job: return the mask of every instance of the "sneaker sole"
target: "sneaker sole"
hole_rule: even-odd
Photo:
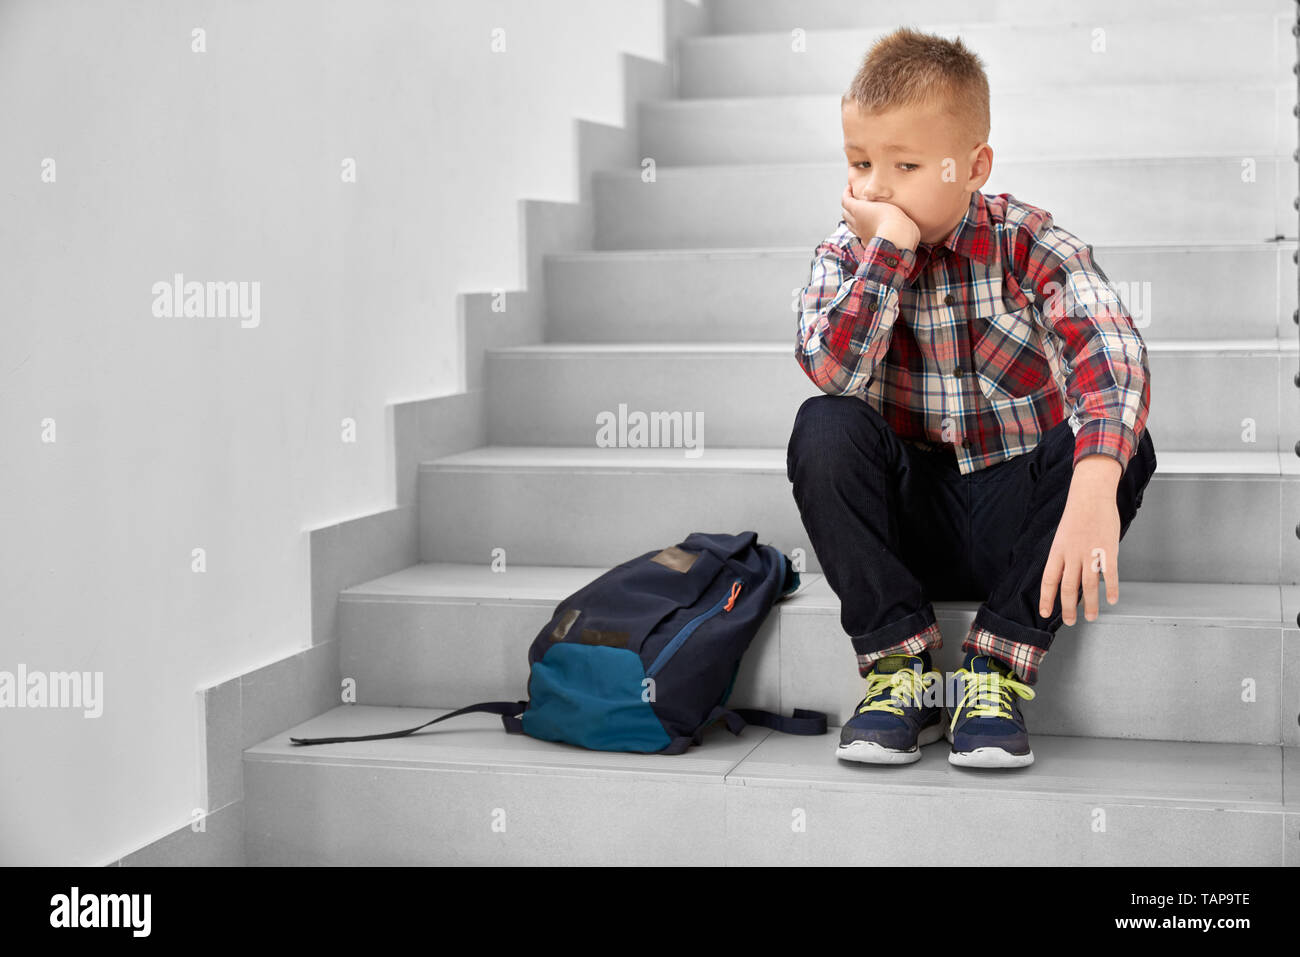
[[[918,731],[917,746],[909,750],[889,749],[873,741],[859,740],[837,746],[836,754],[837,758],[864,763],[881,764],[905,764],[917,762],[921,757],[920,747],[937,741],[944,737],[943,724],[942,720]]]
[[[948,758],[950,764],[962,767],[997,768],[1013,768],[1031,765],[1035,761],[1032,750],[1022,754],[1016,754],[997,747],[986,746],[966,752],[951,751]],[[945,723],[943,735],[952,745],[953,739],[949,727]]]
[[[1031,765],[1034,760],[1032,751],[1019,755],[994,747],[982,747],[969,752],[949,752],[949,763],[956,766],[986,768],[1015,768]]]

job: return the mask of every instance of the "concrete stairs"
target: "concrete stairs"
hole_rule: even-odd
[[[1160,465],[1121,551],[1120,604],[1061,630],[1026,713],[1037,762],[1026,771],[982,772],[949,766],[945,742],[908,767],[870,767],[836,761],[838,730],[863,692],[837,606],[803,530],[785,472],[785,446],[798,403],[817,392],[793,361],[794,292],[804,283],[812,249],[839,219],[838,96],[873,37],[894,27],[886,5],[782,0],[704,0],[714,33],[679,42],[678,98],[641,104],[639,154],[656,160],[653,184],[637,168],[600,170],[593,178],[594,249],[546,257],[547,342],[495,344],[485,358],[487,445],[421,463],[417,483],[421,563],[341,591],[336,614],[342,676],[356,680],[357,703],[338,707],[244,751],[246,851],[251,864],[858,864],[890,858],[911,864],[1300,865],[1300,406],[1297,402],[1297,188],[1293,2],[1096,2],[1082,15],[1074,3],[1009,0],[979,6],[934,0],[909,6],[909,23],[963,37],[985,58],[993,91],[994,176],[983,192],[1013,192],[1087,239],[1130,306],[1150,347],[1154,390],[1149,426]],[[701,746],[679,756],[603,753],[504,733],[496,716],[470,715],[403,739],[295,748],[287,738],[400,730],[475,701],[526,698],[527,648],[559,601],[618,562],[701,531],[750,530],[804,564],[804,587],[773,610],[741,667],[732,706],[824,710],[834,726],[824,738],[711,728]],[[700,448],[599,448],[596,417],[623,408],[692,411],[705,423]],[[936,664],[952,671],[977,602],[934,603],[947,642]],[[802,29],[806,52],[791,52],[793,30]]]

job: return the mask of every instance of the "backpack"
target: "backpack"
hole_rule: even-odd
[[[824,713],[795,708],[790,718],[757,709],[726,709],[744,653],[775,602],[786,599],[800,586],[800,576],[783,553],[773,546],[757,544],[755,531],[732,535],[693,533],[676,546],[646,552],[611,569],[559,603],[552,616],[533,641],[529,651],[528,701],[473,704],[404,731],[350,737],[290,738],[291,744],[302,745],[395,738],[463,714],[479,712],[499,714],[507,732],[604,751],[677,754],[700,742],[705,729],[721,719],[736,736],[750,723],[801,736],[826,734],[827,719]]]

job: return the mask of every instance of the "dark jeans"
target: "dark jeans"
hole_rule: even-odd
[[[962,650],[989,654],[1009,664],[1026,684],[1035,683],[1039,665],[1062,621],[1059,587],[1049,620],[1038,615],[1042,576],[1073,476],[1074,435],[1067,419],[1048,431],[1033,450],[963,477],[950,447],[927,450],[901,439],[874,408],[857,396],[816,395],[803,402],[797,414],[787,452],[787,472],[805,529],[830,586],[841,602],[841,623],[857,652],[860,674],[886,654],[942,646],[931,600],[982,601]],[[1135,515],[1157,463],[1149,430],[1144,430],[1117,487],[1117,502],[1122,539]],[[1076,612],[1081,620],[1085,606],[1080,600]]]

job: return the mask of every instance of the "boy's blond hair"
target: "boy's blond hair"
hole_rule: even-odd
[[[909,27],[900,28],[880,38],[872,45],[846,93],[842,97],[842,106],[854,101],[862,111],[869,113],[905,106],[936,105],[951,119],[954,129],[969,147],[987,141],[990,129],[989,84],[980,58],[958,39],[954,40],[921,32]]]

